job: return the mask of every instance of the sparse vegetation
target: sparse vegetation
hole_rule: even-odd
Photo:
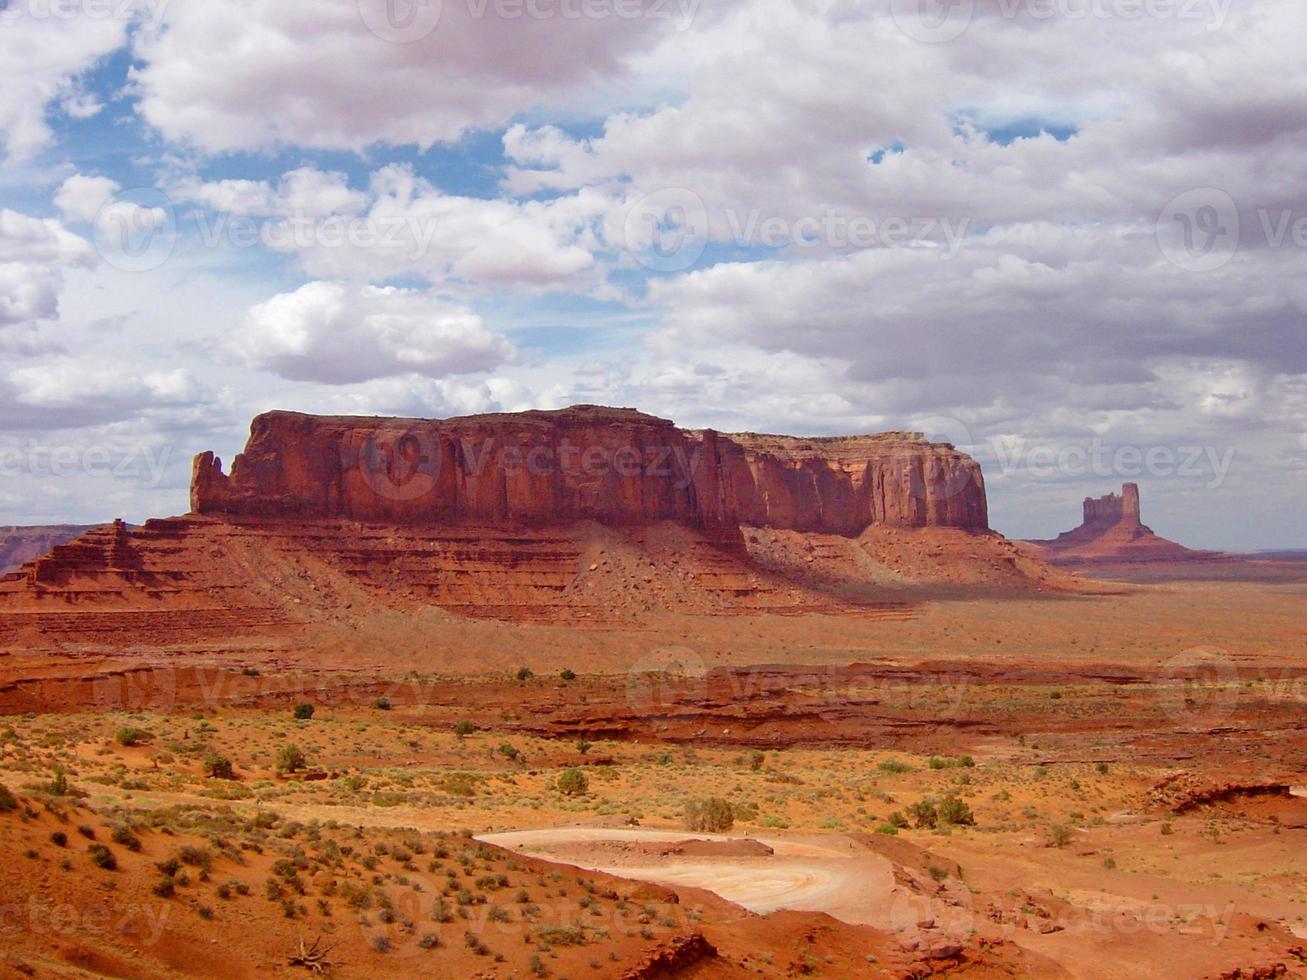
[[[587,794],[589,787],[589,781],[584,772],[576,768],[569,768],[558,777],[557,784],[559,791],[565,796],[577,796]]]
[[[307,768],[307,760],[303,751],[296,744],[289,744],[281,748],[278,753],[276,767],[279,772],[288,773],[293,773],[301,771]]]
[[[726,833],[733,828],[735,821],[735,809],[729,801],[718,797],[708,797],[688,800],[684,810],[684,823],[689,830],[697,832]]]

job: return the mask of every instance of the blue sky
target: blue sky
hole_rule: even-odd
[[[1103,3],[1089,19],[958,9],[943,23],[911,21],[902,6],[757,0],[591,7],[585,18],[542,0],[534,16],[447,0],[405,27],[383,22],[384,0],[128,0],[112,14],[76,2],[54,17],[43,0],[10,0],[0,25],[0,524],[133,518],[184,511],[191,455],[239,450],[252,415],[267,409],[437,416],[594,402],[633,406],[694,426],[817,434],[917,428],[957,442],[985,464],[995,527],[1014,536],[1047,536],[1076,523],[1080,498],[1141,482],[1146,516],[1158,530],[1196,546],[1249,548],[1307,544],[1284,536],[1307,470],[1307,352],[1301,272],[1307,251],[1305,72],[1295,47],[1307,15],[1289,0],[1238,10],[1214,2],[1136,18]]]

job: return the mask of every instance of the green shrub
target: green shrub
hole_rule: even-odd
[[[475,733],[475,726],[471,721],[465,720],[460,720],[455,727],[455,733],[461,738]]]
[[[115,856],[109,848],[101,844],[93,844],[88,846],[88,853],[93,864],[102,869],[112,871],[117,870],[118,865]]]
[[[899,834],[899,827],[891,823],[885,823],[878,826],[875,832],[878,834],[893,836]]]
[[[203,765],[207,777],[228,780],[235,780],[235,774],[231,759],[217,755],[211,755],[206,758]]]
[[[577,676],[575,672],[568,667],[561,671],[560,677],[563,681],[568,682],[574,681]]]
[[[377,699],[374,703],[374,709],[382,711],[390,711],[392,706],[389,699],[383,696]]]
[[[557,784],[558,789],[563,795],[570,796],[583,795],[588,792],[589,785],[587,776],[578,768],[569,768],[558,777]]]
[[[1054,846],[1059,848],[1064,847],[1071,842],[1073,836],[1073,832],[1070,827],[1060,824],[1055,824],[1050,827],[1050,838]]]
[[[293,713],[295,719],[302,721],[311,720],[315,713],[315,707],[311,704],[304,703],[295,706]]]
[[[111,840],[115,843],[126,848],[131,851],[139,853],[142,849],[142,844],[139,838],[128,828],[124,826],[119,826],[112,829],[111,834]]]
[[[285,773],[292,773],[300,771],[307,767],[307,760],[302,750],[297,745],[291,744],[282,748],[278,754],[276,767],[278,771]]]
[[[62,767],[56,767],[51,781],[45,786],[46,792],[54,796],[68,796],[70,793],[70,788],[66,774]]]
[[[929,800],[924,800],[909,806],[908,811],[911,816],[915,827],[919,829],[934,829],[938,823],[938,813],[935,803]]]
[[[894,774],[902,774],[912,771],[912,767],[902,761],[895,759],[891,759],[882,762],[878,765],[878,769],[884,772]]]
[[[152,737],[150,733],[142,729],[131,726],[120,728],[115,735],[115,739],[122,747],[134,747],[149,741]]]
[[[535,674],[527,667],[523,666],[516,672],[516,677],[519,682],[524,682],[532,678]]]
[[[937,808],[939,821],[947,825],[975,825],[975,817],[969,805],[954,795],[950,794],[940,801]]]
[[[735,821],[735,809],[730,802],[718,797],[690,799],[685,805],[684,818],[685,825],[689,830],[698,832],[725,833],[732,829]]]

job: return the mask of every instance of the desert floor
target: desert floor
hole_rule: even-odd
[[[438,611],[375,616],[295,650],[221,644],[202,650],[9,649],[0,661],[0,782],[15,798],[0,801],[0,976],[309,975],[314,942],[334,975],[477,976],[979,976],[1307,976],[1307,567],[1287,566],[1176,579],[1157,569],[1114,569],[1089,592],[1069,596],[941,587],[903,591],[908,618],[656,615],[622,628],[517,625],[460,619]],[[687,803],[725,799],[735,820],[729,829],[686,826]],[[294,744],[304,764],[279,772],[279,754]],[[565,793],[558,779],[570,769],[585,777]],[[314,705],[312,719],[294,718],[297,704]]]

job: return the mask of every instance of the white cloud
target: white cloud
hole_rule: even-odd
[[[427,146],[456,139],[470,128],[498,126],[520,112],[542,105],[565,103],[574,110],[625,75],[628,60],[677,29],[674,18],[657,14],[666,4],[640,0],[651,16],[499,18],[496,7],[445,2],[437,27],[417,43],[392,43],[370,32],[357,0],[241,0],[227,3],[173,3],[167,8],[163,33],[139,35],[135,51],[144,63],[137,74],[144,117],[169,139],[192,143],[210,152],[288,145],[360,150],[378,142]]]
[[[324,172],[311,167],[303,167],[286,173],[275,185],[267,181],[234,179],[206,182],[193,177],[182,179],[168,189],[173,200],[197,202],[216,212],[243,217],[289,217],[313,219],[336,214],[353,214],[365,204],[367,196],[362,192],[350,189],[347,176],[339,172]]]
[[[233,349],[251,366],[273,371],[287,379],[345,384],[410,373],[441,377],[485,371],[501,366],[515,355],[509,341],[489,331],[479,316],[429,293],[392,287],[355,287],[341,282],[312,282],[290,293],[281,294],[253,307],[231,340]]]
[[[93,115],[98,102],[81,90],[78,78],[101,58],[125,43],[129,21],[118,17],[89,16],[75,2],[71,4],[13,4],[5,11],[2,23],[4,41],[0,48],[0,146],[11,161],[30,159],[47,146],[52,138],[47,112],[52,103],[61,103],[64,111],[77,119]],[[36,12],[55,8],[70,10],[70,16],[38,16]]]
[[[120,185],[110,178],[75,174],[65,180],[54,196],[53,201],[68,221],[87,223],[92,222],[103,207],[120,189]]]
[[[58,300],[66,268],[93,265],[94,254],[89,244],[52,219],[34,218],[3,208],[0,212],[0,343],[6,343],[5,327],[30,327],[35,321],[50,319],[58,315]],[[19,348],[34,346],[30,338],[17,344]]]

